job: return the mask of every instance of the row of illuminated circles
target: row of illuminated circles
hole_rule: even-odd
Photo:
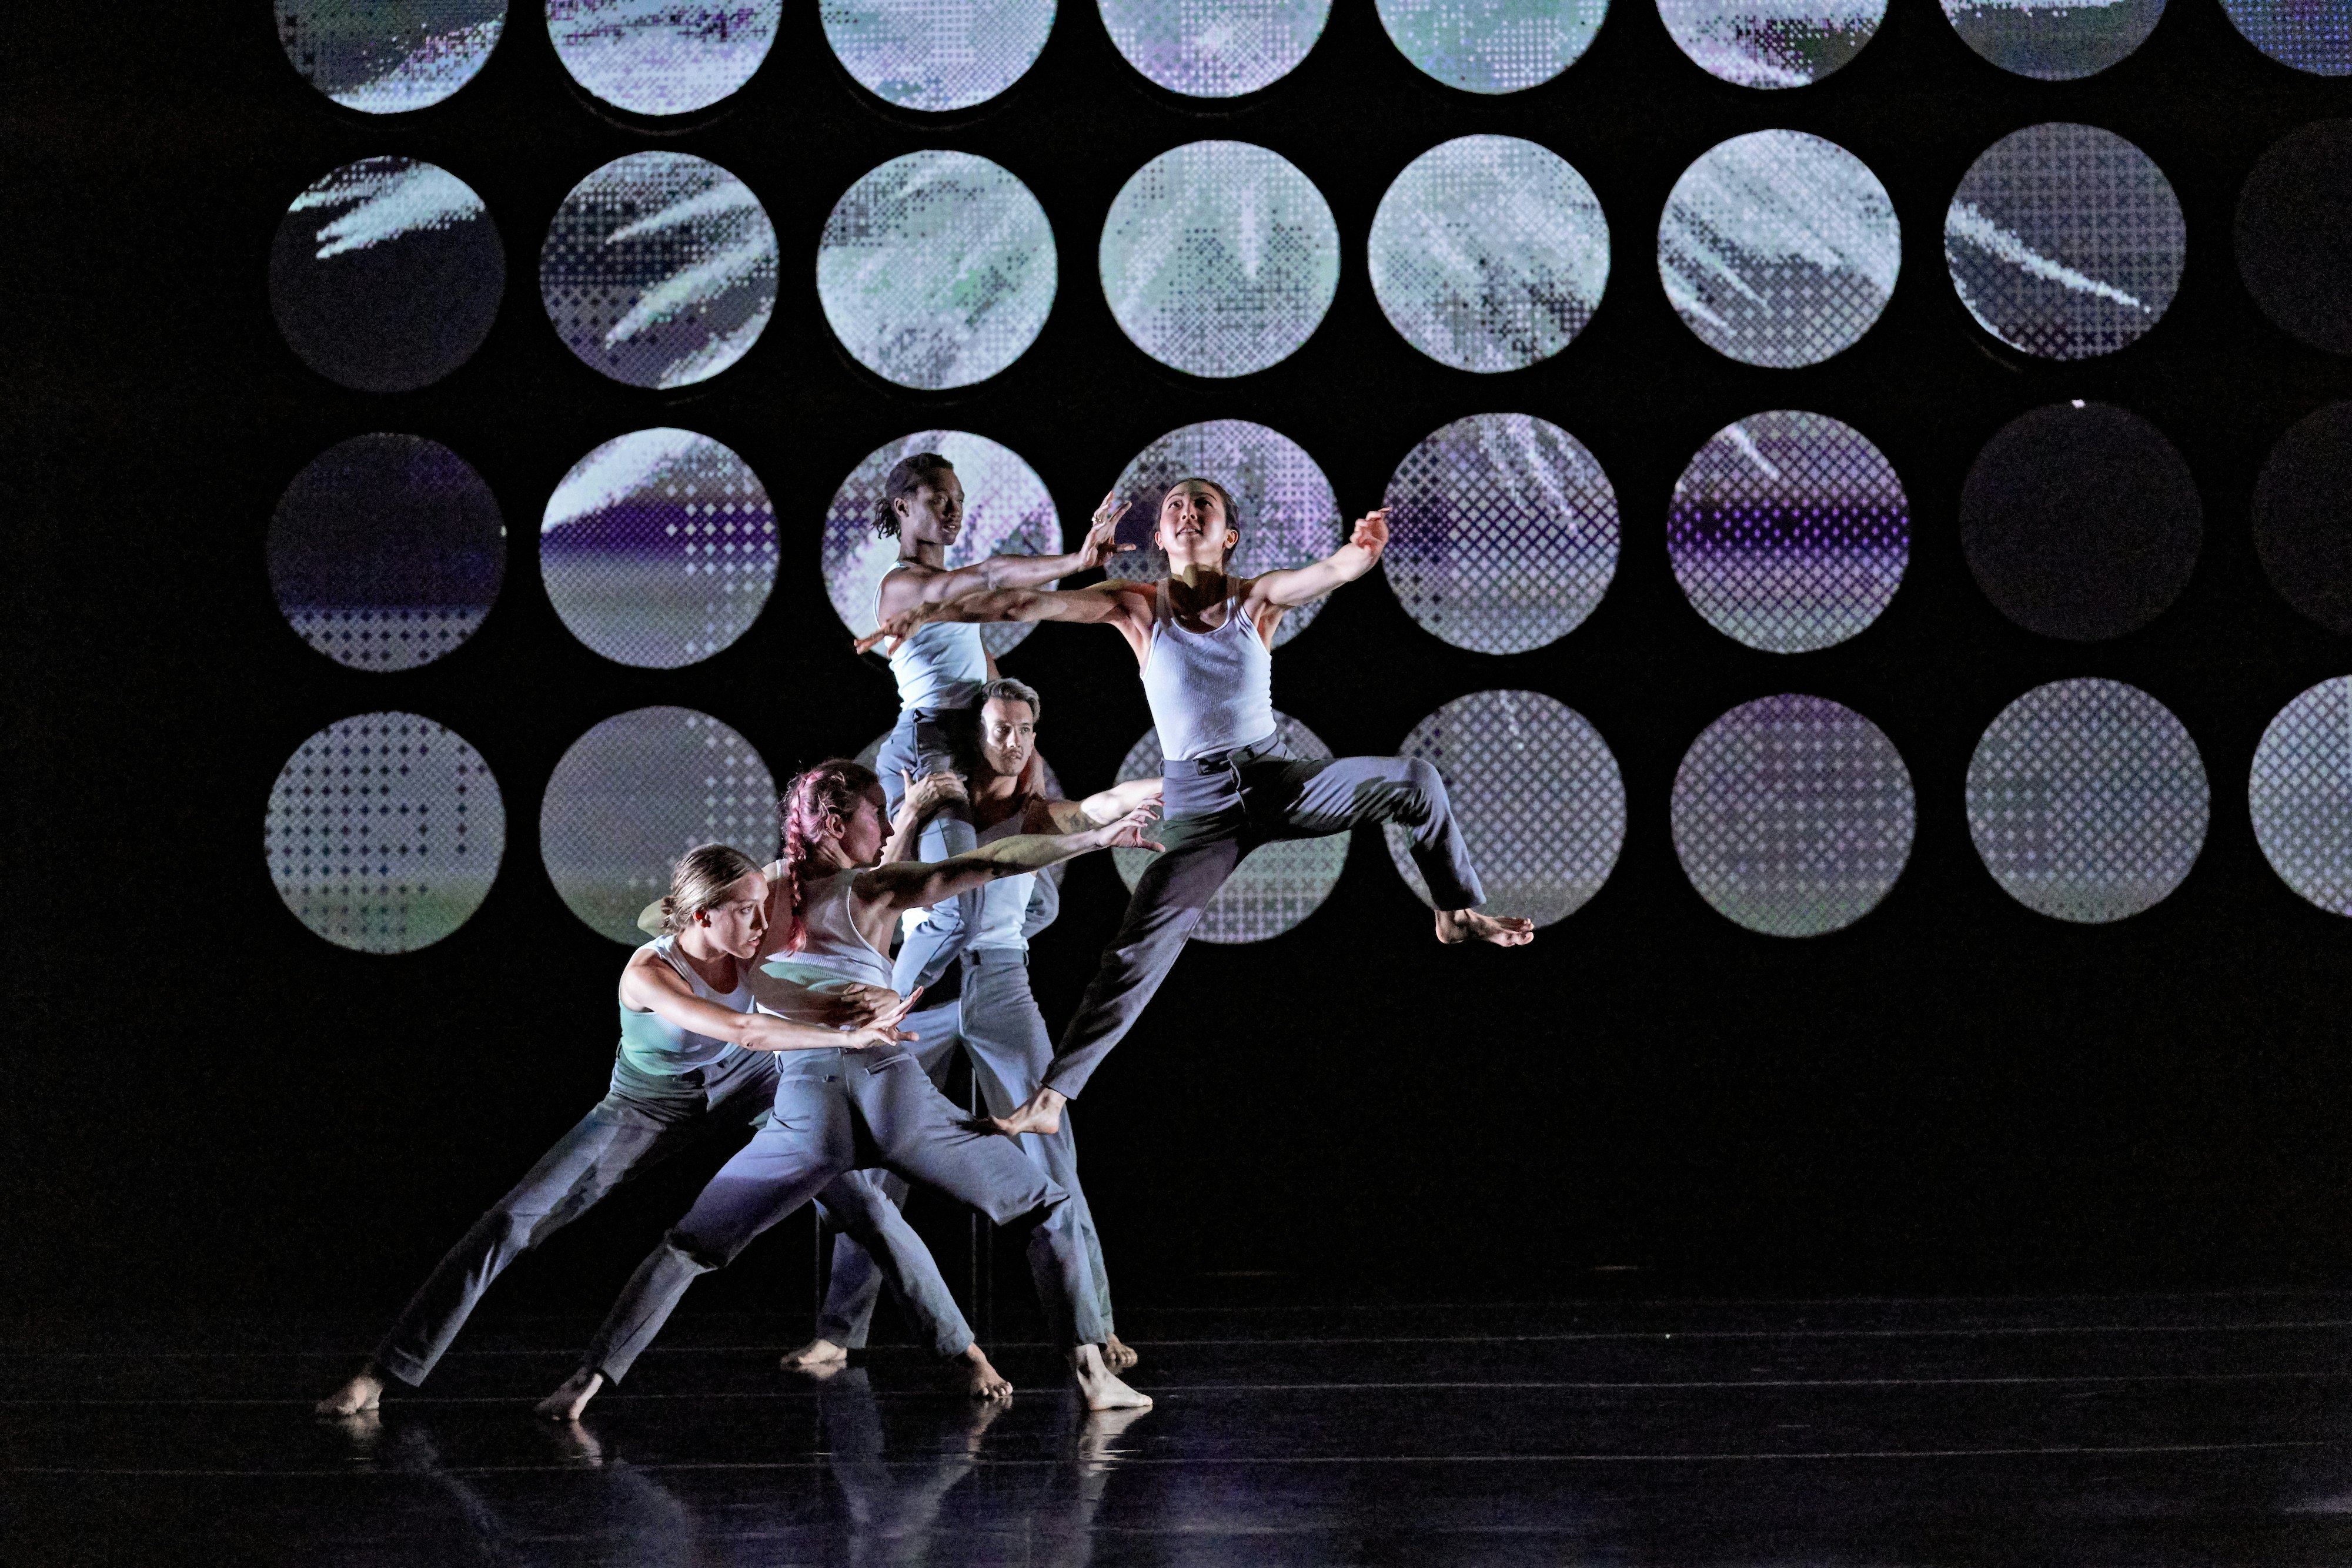
[[[782,0],[546,0],[546,26],[561,63],[586,92],[625,111],[661,117],[705,110],[745,87],[766,59],[783,14]],[[820,0],[824,32],[839,62],[865,89],[898,107],[933,113],[971,108],[1005,92],[1040,57],[1056,16],[1056,0]],[[298,71],[337,102],[368,113],[395,113],[430,106],[463,88],[490,57],[508,18],[505,0],[276,0],[281,41]],[[1104,26],[1122,57],[1150,81],[1185,97],[1228,98],[1263,89],[1297,68],[1324,33],[1332,0],[1097,0]],[[1609,0],[1377,0],[1380,18],[1397,47],[1418,68],[1448,86],[1484,95],[1521,91],[1552,79],[1582,57],[1604,21]],[[1658,16],[1683,53],[1712,76],[1745,87],[1779,89],[1813,83],[1852,61],[1885,18],[1886,0],[1656,0]],[[2140,47],[2162,16],[2166,0],[1942,0],[1943,14],[1970,49],[2004,70],[2043,79],[2074,79],[2107,68]],[[2237,32],[2274,61],[2317,75],[2352,74],[2352,33],[2342,0],[2221,0]]]
[[[1966,776],[1966,813],[1976,851],[1999,886],[2030,909],[2071,923],[2111,923],[2152,908],[2179,886],[2202,849],[2210,815],[2209,780],[2199,750],[2175,715],[2143,690],[2106,679],[2071,679],[2035,687],[2003,709],[1979,738]],[[1901,755],[1871,720],[1827,698],[1791,693],[1742,704],[1714,720],[1686,749],[1671,790],[1671,839],[1687,879],[1708,905],[1743,927],[1775,936],[1811,936],[1851,925],[1888,895],[1906,865],[1916,833],[1916,790]],[[305,740],[282,768],[268,804],[264,845],[273,882],[291,913],[320,936],[355,950],[401,953],[440,940],[468,919],[486,896],[504,856],[505,805],[491,769],[472,745],[415,713],[375,712],[333,723]],[[594,931],[634,944],[635,912],[666,888],[672,860],[699,841],[729,841],[765,859],[777,844],[775,777],[753,747],[725,723],[689,708],[661,706],[628,711],[594,727],[566,750],[547,784],[539,818],[541,860],[559,895]],[[1587,719],[1549,696],[1529,691],[1484,691],[1450,702],[1415,726],[1401,749],[1441,769],[1472,852],[1486,871],[1489,909],[1549,925],[1586,904],[1613,872],[1626,834],[1626,795],[1614,755]],[[2271,720],[2251,764],[2247,798],[2261,852],[2288,887],[2324,911],[2352,915],[2352,677],[2339,677],[2303,691]],[[1323,904],[1341,875],[1351,840],[1339,835],[1258,849],[1213,901],[1196,935],[1213,942],[1255,942],[1286,932]],[[1124,759],[1121,779],[1158,774],[1157,736],[1148,732]],[[1293,754],[1321,758],[1331,753],[1304,725],[1279,716]],[[1426,902],[1403,831],[1387,829],[1398,873]],[[1150,852],[1118,851],[1118,872],[1133,886]]]

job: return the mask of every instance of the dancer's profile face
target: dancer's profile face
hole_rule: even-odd
[[[1158,545],[1174,565],[1204,565],[1221,567],[1238,539],[1224,511],[1223,498],[1211,486],[1187,482],[1170,490],[1162,501],[1156,534]]]
[[[981,715],[981,750],[987,768],[999,778],[1021,775],[1035,752],[1035,718],[1029,703],[993,697],[983,705]]]
[[[740,959],[753,957],[767,928],[768,882],[763,873],[751,873],[730,884],[718,902],[698,913],[695,928],[712,947]]]
[[[869,787],[860,797],[855,811],[842,825],[840,842],[841,852],[848,863],[855,866],[871,865],[878,862],[887,833],[884,824],[884,799],[879,784]]]
[[[964,517],[964,491],[952,469],[940,472],[910,492],[897,498],[893,504],[899,520],[901,538],[952,545],[960,535]]]

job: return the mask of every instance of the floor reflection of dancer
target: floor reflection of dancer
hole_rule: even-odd
[[[981,890],[953,1004],[929,1007],[906,1023],[919,1041],[911,1049],[934,1083],[943,1082],[956,1045],[962,1044],[991,1114],[1007,1118],[1037,1090],[1054,1057],[1053,1045],[1028,977],[1028,941],[1058,910],[1049,880],[1030,873],[999,880]],[[1017,832],[1066,832],[1117,820],[1160,797],[1160,780],[1136,780],[1076,801],[1048,797],[1033,768],[1042,702],[1035,690],[1018,681],[998,678],[982,686],[978,749],[966,762],[971,775],[969,810],[980,842],[988,843]],[[884,1276],[852,1233],[835,1239],[831,1278],[815,1339],[785,1357],[785,1365],[811,1373],[842,1364],[864,1341]],[[1066,1113],[1057,1129],[1024,1137],[1021,1145],[1067,1194],[1086,1249],[1104,1335],[1104,1358],[1115,1372],[1135,1365],[1136,1354],[1117,1338],[1099,1239],[1076,1175],[1073,1130]],[[907,1185],[885,1171],[864,1171],[842,1177],[822,1198],[830,1216],[860,1205],[870,1210],[905,1204]],[[869,1211],[859,1228],[868,1234],[887,1231],[887,1217]]]
[[[619,1184],[709,1134],[750,1128],[773,1103],[779,1052],[844,1046],[843,1027],[860,1046],[893,1041],[907,1004],[878,987],[838,990],[798,1022],[754,1012],[747,975],[767,931],[770,885],[756,862],[729,846],[706,843],[677,862],[663,908],[665,933],[632,954],[619,982],[620,1040],[607,1095],[446,1253],[359,1372],[316,1406],[321,1415],[346,1416],[374,1407],[390,1380],[419,1385],[434,1368],[488,1286],[511,1261],[592,1207]]]
[[[1282,615],[1370,572],[1388,541],[1385,510],[1360,518],[1349,543],[1323,560],[1245,580],[1225,574],[1240,526],[1229,493],[1213,480],[1181,479],[1164,496],[1155,534],[1171,574],[1147,585],[1115,579],[1077,591],[986,590],[900,612],[861,644],[919,635],[942,622],[1055,621],[1108,623],[1123,633],[1137,659],[1164,756],[1166,852],[1149,865],[1043,1083],[999,1128],[1009,1133],[1046,1132],[1145,1008],[1214,894],[1248,852],[1265,842],[1338,833],[1369,822],[1395,822],[1412,830],[1412,855],[1432,895],[1438,940],[1517,946],[1533,940],[1532,922],[1480,914],[1484,894],[1439,773],[1424,760],[1391,757],[1314,761],[1291,758],[1281,745],[1271,698],[1271,642]],[[1097,511],[1090,538],[1115,524],[1125,507],[1112,497]]]
[[[620,1382],[697,1278],[730,1261],[758,1235],[801,1207],[843,1172],[881,1166],[978,1207],[997,1224],[1024,1233],[1041,1301],[1087,1404],[1099,1408],[1149,1406],[1105,1366],[1087,1263],[1066,1195],[1016,1148],[969,1127],[904,1047],[796,1052],[781,1066],[772,1119],[712,1179],[684,1218],[644,1261],[590,1343],[577,1371],[538,1407],[556,1418],[576,1417],[606,1381]],[[1149,809],[1067,835],[1013,835],[946,862],[880,864],[882,790],[870,769],[839,759],[819,764],[795,780],[784,801],[784,851],[770,901],[775,922],[761,950],[752,982],[757,1005],[789,1018],[831,1008],[828,991],[846,982],[884,983],[890,967],[883,952],[899,914],[1091,851],[1118,845],[1154,847],[1142,836]]]

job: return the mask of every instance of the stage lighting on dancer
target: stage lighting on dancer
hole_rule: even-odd
[[[1330,11],[1330,0],[1218,0],[1208,5],[1194,0],[1098,0],[1104,26],[1122,56],[1145,77],[1167,89],[1192,98],[1229,98],[1262,89],[1297,68],[1320,37]]]
[[[2342,0],[2222,0],[2222,7],[2235,29],[2260,51],[2279,63],[2306,73],[2335,77],[2352,75],[2352,17]]]
[[[1979,56],[2009,72],[2045,80],[2075,80],[2105,70],[2138,49],[2162,16],[2166,0],[1942,0],[1942,11],[1958,37]]]
[[[1101,283],[1112,314],[1126,335],[1155,361],[1198,376],[1229,379],[1265,369],[1296,352],[1320,325],[1336,294],[1340,265],[1339,235],[1328,204],[1308,178],[1286,160],[1262,147],[1232,141],[1203,141],[1175,148],[1145,163],[1119,190],[1104,222],[1098,257]]]
[[[373,157],[339,167],[310,185],[292,202],[278,230],[268,267],[272,314],[289,346],[312,370],[341,385],[371,392],[407,391],[441,380],[469,359],[487,336],[499,307],[506,276],[502,246],[481,197],[462,181],[440,167],[404,157]]]
[[[289,909],[311,931],[342,947],[383,954],[411,952],[439,941],[467,922],[486,896],[501,862],[507,825],[499,787],[481,755],[457,734],[422,716],[397,711],[363,714],[329,725],[305,740],[284,765],[270,793],[265,821],[265,853],[273,883]]]
[[[688,850],[701,842],[727,842],[764,864],[778,854],[777,784],[760,753],[730,726],[696,709],[654,706],[626,712],[598,724],[572,744],[558,762],[547,785],[541,820],[541,848],[550,880],[568,907],[593,930],[632,946],[646,939],[635,922],[643,905],[667,892],[672,864]]]
[[[1378,0],[1378,14],[1391,40],[1412,64],[1438,81],[1463,90],[1491,95],[1521,91],[1552,79],[1580,57],[1592,40],[1607,12],[1609,0]]]
[[[816,261],[817,290],[827,321],[842,344],[858,362],[893,383],[931,392],[971,385],[1001,372],[1037,340],[1057,292],[1057,253],[1051,226],[1041,204],[1018,177],[987,159],[958,152],[927,151],[892,159],[862,177],[835,204],[822,234]]]
[[[1695,455],[1675,486],[1667,519],[1667,549],[1676,579],[1692,605],[1713,627],[1748,646],[1779,653],[1827,648],[1871,626],[1894,598],[1907,567],[1910,525],[1907,499],[1894,468],[1874,445],[1850,425],[1821,414],[1782,409],[1751,415],[1719,431]]]
[[[500,38],[508,10],[506,0],[275,0],[278,37],[289,60],[308,82],[339,104],[369,114],[392,114],[419,110],[443,101],[474,78]]]
[[[2188,873],[2203,843],[2209,819],[2209,786],[2198,748],[2179,719],[2147,693],[2111,679],[2073,679],[2035,687],[2005,708],[1983,733],[1967,772],[1966,803],[1971,836],[1989,872],[2005,891],[2029,908],[2062,920],[2089,924],[2109,923],[2140,913],[2168,897]]]
[[[558,57],[576,83],[599,99],[633,113],[667,117],[707,108],[740,89],[759,69],[772,44],[782,10],[782,0],[546,0],[547,26]]]
[[[1427,761],[1438,768],[1474,861],[1482,868],[1489,915],[1527,916],[1538,926],[1551,925],[1581,908],[1604,885],[1622,851],[1626,825],[1625,792],[1617,762],[1597,730],[1581,716],[1548,695],[1529,691],[1484,691],[1450,702],[1419,722],[1399,748],[1400,755]],[[1382,828],[1392,860],[1406,883],[1426,904],[1431,895],[1411,857],[1411,829],[1392,821]]]
[[[1055,19],[1056,0],[968,0],[944,6],[936,0],[823,0],[819,14],[830,46],[850,76],[869,91],[898,108],[941,113],[972,107],[999,96],[1027,72],[1041,53]]]
[[[1891,199],[1880,181],[1858,158],[1831,141],[1795,131],[1771,130],[1734,137],[1704,153],[1675,181],[1658,229],[1658,267],[1670,303],[1699,339],[1733,361],[1784,369],[1820,362],[1854,344],[1880,317],[1895,284],[1901,258],[1900,227]]]
[[[881,446],[863,458],[835,490],[822,529],[820,565],[831,603],[852,636],[862,637],[876,630],[878,584],[898,561],[899,540],[875,533],[877,510],[888,475],[898,462],[918,453],[933,452],[949,459],[964,491],[963,523],[956,541],[945,553],[948,569],[971,566],[997,554],[1055,556],[1066,549],[1054,499],[1035,470],[1011,449],[986,437],[959,431],[931,430],[916,433]],[[1001,657],[1034,631],[1034,622],[989,622],[979,629],[988,652]]]
[[[1384,493],[1391,538],[1381,563],[1387,581],[1415,622],[1449,644],[1486,653],[1521,653],[1554,642],[1581,624],[1605,596],[1617,565],[1620,533],[1616,494],[1597,460],[1570,434],[1526,414],[1490,413],[1457,420],[1427,436],[1400,463]]]
[[[1764,89],[1801,87],[1822,79],[1849,63],[1871,39],[1885,16],[1885,0],[1657,0],[1660,16],[1677,47],[1709,75],[1736,85]]]
[[[585,364],[615,380],[638,387],[672,388],[700,382],[732,366],[755,343],[768,323],[776,298],[777,250],[774,230],[758,198],[738,178],[715,163],[682,153],[646,151],[605,163],[575,186],[558,207],[540,257],[544,307],[561,339]]]
[[[1862,918],[1881,902],[1903,873],[1914,838],[1916,805],[1910,774],[1895,747],[1870,720],[1832,700],[1794,694],[1763,698],[1732,709],[1711,724],[1690,747],[1676,774],[1671,801],[1671,837],[1693,887],[1718,912],[1747,929],[1779,936],[1811,936],[1840,929]]]
[[[2352,915],[2352,677],[2337,677],[2312,686],[2290,702],[2267,726],[2254,757],[2250,779],[2250,805],[2253,829],[2265,858],[2287,886],[2319,908],[2338,915]]]
[[[2352,635],[2352,401],[2327,404],[2302,419],[2282,436],[2265,460],[2253,497],[2253,538],[2265,571],[2276,591],[2298,612],[2339,635]]]
[[[2308,345],[2334,353],[2352,355],[2352,118],[2315,121],[2278,140],[2260,158],[2242,186],[2233,227],[2237,266],[2250,295],[2275,326]],[[2352,9],[2339,8],[2336,38],[2352,40]],[[2352,42],[2346,42],[2346,70],[2352,70]]]
[[[1391,325],[1417,349],[1452,368],[1484,372],[1520,370],[1559,353],[1582,330],[1601,299],[1610,274],[1609,225],[1591,186],[1570,164],[1532,141],[1478,134],[1444,142],[1416,158],[1391,183],[1376,210],[1368,246],[1370,273],[1376,297]]]
[[[622,664],[648,668],[676,668],[698,662],[734,643],[758,617],[774,586],[778,537],[770,498],[755,472],[728,446],[695,432],[661,426],[624,435],[593,448],[559,483],[542,515],[540,545],[541,575],[551,603],[570,632],[591,650]]]

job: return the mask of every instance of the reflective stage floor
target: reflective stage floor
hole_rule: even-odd
[[[1746,1302],[1134,1312],[1123,1324],[1145,1357],[1129,1379],[1159,1403],[1136,1418],[1087,1418],[1060,1388],[1043,1346],[1003,1346],[997,1361],[1024,1391],[994,1413],[939,1394],[915,1353],[890,1349],[821,1385],[777,1371],[782,1320],[681,1316],[673,1337],[571,1427],[534,1420],[528,1401],[561,1379],[575,1324],[465,1340],[429,1387],[359,1423],[314,1420],[308,1404],[353,1364],[364,1337],[252,1322],[170,1332],[90,1327],[12,1335],[0,1356],[0,1562],[11,1564],[701,1564],[1548,1563],[1830,1568],[1959,1563],[2298,1565],[2352,1562],[2352,1297],[2303,1294],[1934,1301]]]

